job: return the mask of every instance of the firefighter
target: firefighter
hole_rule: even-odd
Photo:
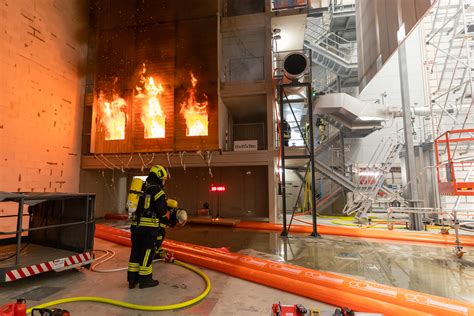
[[[167,203],[168,211],[164,221],[163,222],[167,227],[184,226],[187,220],[187,213],[185,210],[178,208],[178,202],[173,199],[167,199]],[[162,244],[164,240],[165,236],[165,227],[160,227],[158,232],[157,241],[155,247],[156,249],[155,258],[163,260],[167,262],[174,262],[174,257],[173,253],[166,250],[162,248]]]
[[[326,140],[327,139],[326,130],[326,123],[322,118],[318,117],[316,120],[316,126],[317,126],[319,130],[319,134],[320,138],[319,140],[319,144],[323,144]]]
[[[127,278],[130,289],[134,289],[138,283],[140,289],[157,286],[160,281],[152,279],[152,268],[151,264],[155,254],[155,246],[160,230],[166,226],[167,204],[164,190],[164,186],[167,175],[165,168],[159,165],[155,165],[150,170],[142,189],[143,194],[140,196],[137,209],[132,216],[131,221],[131,239],[132,245],[130,258],[128,268]]]

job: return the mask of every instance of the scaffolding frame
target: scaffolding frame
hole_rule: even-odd
[[[470,116],[473,105],[472,97],[473,89],[472,73],[474,49],[474,44],[473,40],[474,32],[470,27],[474,21],[474,7],[461,0],[438,0],[432,12],[427,16],[424,24],[426,35],[426,60],[430,92],[430,102],[432,123],[432,141],[448,130],[470,128],[474,127],[474,120]]]
[[[438,0],[424,21],[425,41],[425,60],[430,93],[431,125],[431,134],[428,140],[433,142],[447,131],[454,130],[474,129],[473,103],[474,104],[472,96],[474,91],[473,79],[474,37],[474,3],[461,0]],[[461,195],[457,197],[452,211],[458,211],[462,200]],[[441,206],[447,206],[449,202],[440,200]],[[474,200],[466,199],[466,203],[472,204]],[[469,136],[474,137],[472,131]]]
[[[313,114],[312,95],[311,82],[302,82],[294,81],[290,83],[279,83],[277,86],[278,99],[280,116],[279,117],[279,136],[280,140],[279,144],[280,152],[281,184],[281,188],[283,215],[283,223],[281,236],[286,237],[290,229],[287,225],[286,181],[285,172],[286,160],[309,159],[309,173],[311,184],[312,232],[310,236],[319,237],[317,230],[316,197],[315,165],[314,156],[314,133]],[[306,150],[306,154],[288,155],[285,154],[284,133],[284,120],[285,122],[284,106],[286,103],[295,119],[299,132],[303,136],[303,130],[295,116],[292,106],[292,100],[288,98],[287,88],[296,89],[304,89],[305,100],[308,106],[308,117],[309,125],[308,132],[306,137],[302,137],[304,141]]]

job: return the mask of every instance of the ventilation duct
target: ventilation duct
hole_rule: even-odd
[[[284,60],[283,65],[283,70],[285,77],[293,81],[298,80],[308,73],[308,70],[310,66],[310,62],[307,56],[302,53],[298,52],[294,52],[287,55]]]

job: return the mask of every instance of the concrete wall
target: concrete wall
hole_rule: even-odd
[[[219,102],[219,108],[218,112],[219,118],[219,148],[220,148],[225,151],[230,149],[229,148],[229,113],[227,108],[220,97],[218,98]]]
[[[87,40],[87,1],[73,0],[67,1],[41,0],[1,0],[0,5],[0,123],[0,190],[37,192],[50,191],[60,191],[77,192],[79,188],[80,140],[83,97],[84,92],[83,65],[85,61]]]
[[[221,82],[236,82],[249,81],[251,82],[265,79],[265,17],[263,13],[249,15],[223,18],[221,23],[222,49],[222,59]]]
[[[189,167],[185,169],[181,167],[167,168],[170,176],[166,184],[165,190],[167,197],[178,200],[181,207],[189,211],[189,215],[195,215],[198,208],[202,207],[204,202],[208,202],[215,217],[219,209],[219,217],[248,218],[268,218],[267,173],[267,166],[251,166],[217,167],[211,165],[212,177],[209,173],[209,169],[205,167]],[[130,182],[134,176],[147,176],[149,168],[144,168],[143,171],[135,169],[124,172],[117,170],[81,170],[81,191],[96,193],[95,213],[97,218],[103,217],[107,213],[124,213],[125,200]],[[218,193],[210,193],[210,185],[226,185],[226,192]],[[121,181],[125,176],[128,185],[124,191],[121,187]]]
[[[81,176],[80,191],[86,193],[96,193],[95,206],[95,214],[96,218],[101,218],[107,213],[124,213],[125,204],[124,199],[126,199],[128,191],[128,186],[125,190],[121,190],[121,183],[120,179],[124,177],[128,179],[128,173],[123,173],[118,170],[81,170]]]

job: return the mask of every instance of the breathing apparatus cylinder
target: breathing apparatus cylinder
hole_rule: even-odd
[[[178,208],[178,202],[176,200],[172,199],[167,199],[167,206],[169,209],[173,209]]]
[[[142,188],[143,189],[144,182],[142,179],[138,178],[133,178],[130,187],[127,199],[126,209],[128,210],[129,218],[137,209],[140,196],[143,194]]]

